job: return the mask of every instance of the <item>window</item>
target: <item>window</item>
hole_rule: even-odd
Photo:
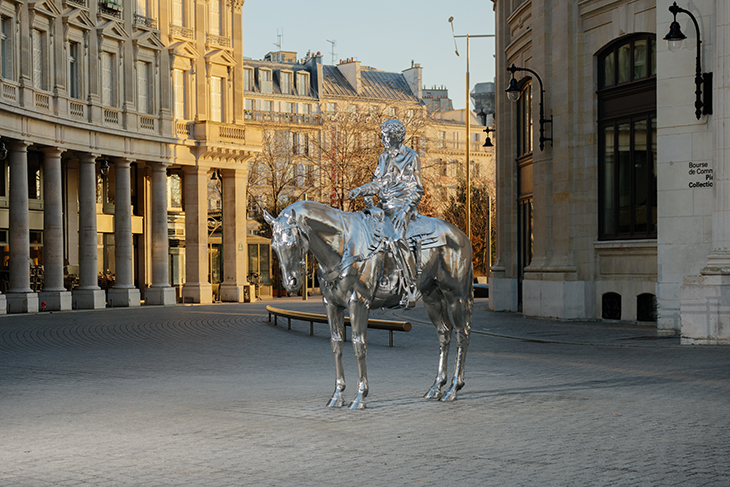
[[[269,100],[263,100],[261,103],[261,107],[262,111],[267,112],[271,112],[273,109],[273,102]]]
[[[281,75],[281,86],[280,86],[282,94],[291,94],[292,90],[292,73],[282,72]]]
[[[607,88],[649,78],[656,77],[656,43],[654,34],[639,34],[627,40],[623,39],[602,52],[599,61],[599,89]]]
[[[309,96],[310,92],[309,87],[309,77],[307,73],[297,73],[297,92],[299,96]]]
[[[599,213],[598,218],[599,240],[657,238],[657,170],[656,166],[657,146],[656,90],[655,43],[653,34],[639,34],[627,39],[622,39],[608,46],[598,55],[599,90],[598,143]]]
[[[446,141],[446,132],[444,131],[439,131],[437,135],[438,138],[437,143],[437,148],[442,149],[446,147],[445,139]]]
[[[357,106],[355,105],[349,105],[348,108],[349,113],[352,114],[357,114]]]
[[[532,85],[530,81],[522,88],[522,92],[517,103],[517,125],[517,137],[518,149],[517,153],[518,157],[532,152],[533,131],[532,108]]]
[[[186,101],[185,74],[182,70],[176,69],[173,72],[173,85],[174,107],[174,118],[181,120],[186,120],[186,109],[185,111]]]
[[[327,103],[327,111],[331,113],[336,111],[337,108],[336,103]]]
[[[36,89],[44,90],[48,90],[47,67],[47,43],[46,32],[38,29],[33,29],[32,37],[33,57],[33,84]]]
[[[13,67],[12,18],[1,15],[0,20],[0,75],[2,78],[11,79],[13,78]]]
[[[79,62],[80,46],[78,42],[69,42],[69,73],[68,71],[69,80],[68,93],[70,97],[78,99],[81,98],[80,89]]]
[[[138,112],[149,114],[153,113],[153,94],[150,83],[151,83],[151,63],[141,61],[137,61],[137,85],[138,107]]]
[[[305,115],[311,114],[311,104],[306,104],[306,103],[301,105],[302,109],[302,114],[307,114]]]
[[[221,34],[221,25],[222,21],[221,16],[221,5],[220,0],[209,0],[209,34],[220,36]]]
[[[167,177],[168,183],[168,198],[169,202],[168,207],[172,209],[183,209],[182,188],[182,182],[180,174],[172,173]]]
[[[243,81],[244,91],[253,91],[253,71],[250,69],[244,69],[243,72]]]
[[[262,93],[273,93],[272,75],[271,70],[259,69],[259,75],[260,89]]]
[[[116,85],[117,81],[115,55],[104,50],[101,57],[102,79],[102,105],[107,106],[116,106]]]
[[[413,118],[415,115],[415,111],[412,109],[408,109],[406,113],[406,117],[409,118]]]
[[[178,26],[185,26],[184,15],[184,0],[172,0],[172,24]]]
[[[211,108],[210,106],[211,120],[215,122],[222,122],[222,89],[223,79],[219,77],[211,77],[210,84],[211,85],[210,98]]]
[[[396,118],[397,116],[397,109],[394,107],[390,107],[389,110],[389,114],[392,118]]]

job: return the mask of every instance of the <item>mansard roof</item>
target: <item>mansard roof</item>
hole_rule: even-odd
[[[360,72],[361,80],[361,88],[358,94],[355,89],[345,78],[337,67],[325,65],[323,69],[323,83],[321,94],[324,97],[328,96],[343,97],[364,98],[413,102],[419,102],[412,92],[404,76],[399,73],[386,72],[364,67]]]

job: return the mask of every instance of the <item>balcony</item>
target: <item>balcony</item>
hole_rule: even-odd
[[[191,40],[195,38],[195,33],[193,29],[188,27],[178,26],[179,25],[170,24],[170,36],[178,37]]]
[[[98,4],[99,13],[118,19],[122,20],[122,14],[123,6],[116,2],[119,0],[109,0],[105,1],[100,1]]]
[[[146,27],[152,29],[157,29],[157,20],[152,18],[141,15],[134,13],[134,22],[135,26]]]
[[[205,141],[214,143],[219,142],[224,142],[238,144],[246,144],[245,129],[242,125],[219,122],[205,121],[187,125],[186,130],[182,131],[182,127],[176,127],[178,133],[178,137],[182,137],[187,133],[189,138],[193,138],[198,141]]]
[[[436,141],[431,150],[447,152],[457,152],[462,153],[466,151],[466,142],[460,141],[445,140],[441,139]],[[482,143],[478,141],[471,141],[470,150],[471,153],[478,153],[488,151],[482,145]]]
[[[289,125],[293,124],[298,125],[311,125],[315,126],[322,125],[322,117],[320,115],[285,113],[251,110],[245,110],[244,115],[244,119],[247,121],[285,125]]]
[[[227,37],[210,34],[206,34],[206,45],[220,47],[231,49],[231,41],[230,37]]]

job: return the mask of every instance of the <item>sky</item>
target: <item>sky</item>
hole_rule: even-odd
[[[281,50],[297,52],[297,59],[302,59],[309,50],[323,53],[323,64],[338,64],[340,59],[355,58],[363,65],[390,72],[400,72],[410,67],[412,61],[422,66],[423,84],[428,88],[445,86],[456,110],[466,106],[466,38],[456,39],[460,56],[456,56],[452,31],[448,19],[452,15],[456,35],[473,35],[494,34],[494,16],[492,0],[360,0],[245,0],[243,11],[244,37],[244,57],[261,60],[267,52],[280,50],[275,44],[281,42]],[[495,71],[495,38],[471,38],[470,43],[470,73],[471,89],[477,82],[494,81]],[[335,63],[332,62],[332,44],[327,40],[334,41]]]

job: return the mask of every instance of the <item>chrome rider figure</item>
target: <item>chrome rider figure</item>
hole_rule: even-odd
[[[367,196],[378,195],[379,201],[378,206],[383,209],[391,224],[386,226],[395,245],[394,254],[404,280],[403,298],[400,303],[400,307],[413,308],[419,296],[416,287],[417,271],[415,261],[405,237],[409,222],[417,216],[417,208],[423,194],[421,175],[420,159],[417,153],[404,145],[406,130],[402,122],[394,119],[381,124],[381,133],[384,150],[379,157],[377,166],[371,183],[359,187],[350,191],[349,198],[353,199],[359,196]]]

